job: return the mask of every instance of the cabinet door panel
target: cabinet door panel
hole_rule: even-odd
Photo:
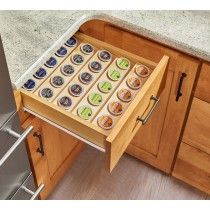
[[[137,137],[128,148],[127,151],[129,154],[134,156],[162,170],[167,173],[170,173],[172,166],[177,146],[179,142],[180,137],[186,114],[189,108],[189,103],[192,95],[192,91],[196,76],[198,67],[200,62],[188,56],[180,55],[177,60],[175,69],[172,77],[170,92],[169,96],[166,100],[168,101],[167,107],[163,107],[166,109],[166,115],[164,121],[160,127],[161,133],[157,131],[156,132],[153,137],[149,136],[156,128],[157,124],[160,120],[162,116],[158,119],[153,116],[152,120],[156,121],[149,125],[155,127],[148,129],[148,132],[141,134],[141,138]],[[187,75],[182,84],[181,91],[182,95],[177,102],[176,99],[177,93],[180,82],[180,78],[183,72]],[[148,141],[144,140],[147,138],[152,138]],[[164,114],[164,112],[161,113]]]
[[[43,122],[42,126],[44,143],[46,156],[47,156],[49,171],[50,175],[53,176],[60,166],[78,143],[78,141],[69,135],[65,133],[51,125],[45,122]]]
[[[39,119],[35,117],[31,116],[22,124],[23,128],[27,127],[32,124],[34,128],[32,133],[27,137],[27,141],[26,143],[28,150],[30,161],[34,174],[37,185],[38,186],[44,182],[45,186],[43,190],[40,194],[40,199],[46,199],[53,190],[58,182],[74,161],[83,148],[83,143],[78,141],[73,137]],[[40,141],[43,143],[44,155],[37,151],[38,148],[41,148]]]
[[[162,129],[164,122],[168,101],[169,96],[173,77],[173,72],[169,71],[167,76],[167,80],[165,88],[160,97],[160,102],[157,108],[153,113],[151,117],[145,125],[140,128],[140,129],[134,138],[131,143],[132,144],[151,154],[155,156],[158,154],[158,150],[161,138]]]

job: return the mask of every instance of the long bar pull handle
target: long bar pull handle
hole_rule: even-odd
[[[44,148],[42,139],[42,135],[38,132],[36,132],[32,135],[37,138],[39,142],[39,146],[40,144],[39,149],[38,147],[36,151],[42,155],[43,157],[44,155]]]
[[[43,184],[41,184],[35,192],[31,191],[31,190],[24,186],[21,187],[24,191],[31,195],[33,196],[29,199],[31,200],[35,200],[40,193],[43,189],[45,185]]]
[[[150,100],[154,100],[155,102],[148,114],[144,117],[146,118],[143,118],[139,116],[137,117],[137,121],[143,122],[142,123],[144,126],[148,120],[153,112],[157,106],[160,100],[160,98],[157,98],[153,96],[151,96]]]
[[[187,75],[186,73],[182,73],[180,79],[178,88],[176,97],[176,101],[178,101],[181,96],[183,95],[181,91],[182,86],[184,78],[188,76]]]
[[[1,159],[0,162],[0,168],[10,156],[22,142],[33,129],[33,126],[29,126],[21,135],[14,131],[10,129],[7,129],[7,132],[11,135],[16,138],[18,138],[18,139],[6,153]]]

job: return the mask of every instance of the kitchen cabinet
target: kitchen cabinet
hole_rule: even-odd
[[[32,132],[27,138],[26,145],[31,166],[35,179],[37,186],[44,184],[45,186],[43,190],[40,194],[40,199],[46,199],[49,195],[54,189],[56,185],[73,163],[84,147],[83,142],[79,141],[73,137],[67,134],[59,129],[24,111],[23,110],[21,98],[19,92],[15,91],[14,93],[18,111],[19,109],[19,116],[21,123],[22,128],[26,129],[25,128],[31,125],[34,127]]]
[[[24,128],[31,124],[34,127],[33,132],[28,136],[26,144],[28,149],[29,157],[31,161],[33,171],[36,178],[37,186],[41,183],[45,183],[45,188],[40,194],[40,198],[43,199],[47,198],[54,188],[58,182],[69,168],[74,161],[77,156],[81,151],[83,147],[83,143],[79,141],[62,131],[35,117],[31,116],[23,123],[22,127]]]
[[[46,198],[82,149],[83,143],[77,141],[77,139],[62,131],[53,125],[53,123],[61,127],[66,131],[70,130],[73,133],[90,144],[105,151],[108,168],[111,172],[124,152],[125,152],[167,173],[171,173],[172,168],[177,150],[191,103],[193,94],[193,89],[197,81],[196,78],[199,74],[200,60],[145,38],[127,30],[115,26],[110,23],[98,20],[92,20],[83,24],[75,35],[78,40],[90,43],[98,49],[106,49],[113,53],[114,56],[123,56],[127,57],[132,61],[132,65],[139,62],[149,66],[153,69],[153,77],[149,78],[144,88],[134,99],[115,127],[109,132],[95,126],[88,121],[85,122],[70,112],[66,112],[51,104],[28,91],[21,89],[21,97],[19,99],[26,109],[37,116],[41,116],[40,118],[27,114],[20,109],[21,121],[24,128],[31,124],[35,127],[34,131],[28,138],[27,145],[32,166],[38,184],[44,182],[46,186],[44,191],[40,194],[42,199]],[[149,103],[152,95],[155,95],[158,99],[159,104],[155,107],[153,103]],[[143,123],[138,123],[139,116],[144,116],[147,120]]]
[[[126,152],[131,155],[150,164],[167,173],[170,173],[173,163],[176,150],[180,137],[185,118],[188,111],[193,88],[198,72],[200,61],[196,59],[175,50],[169,48],[138,35],[115,26],[110,23],[98,20],[91,20],[83,25],[79,30],[88,35],[89,35],[130,52],[148,59],[150,59],[156,62],[164,55],[168,55],[170,58],[167,70],[167,77],[164,90],[160,96],[160,103],[154,111],[146,124],[141,127],[132,141],[128,146]],[[179,92],[180,96],[176,96]]]
[[[173,172],[173,176],[186,182],[191,185],[210,194],[210,183],[209,185],[210,177],[210,139],[210,102],[209,98],[210,76],[210,65],[205,62],[202,66],[199,79],[195,90],[195,94],[193,98],[192,104],[183,135],[182,142],[179,149]]]

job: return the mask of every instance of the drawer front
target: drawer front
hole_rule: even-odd
[[[207,154],[185,143],[181,143],[180,148],[178,155],[173,172],[173,176],[185,182],[199,189],[208,193],[210,193],[210,155]]]
[[[148,114],[148,112],[151,113],[157,101],[154,102],[151,97],[159,97],[160,91],[162,88],[163,79],[165,75],[165,71],[168,63],[168,57],[164,56],[156,68],[153,73],[153,77],[149,78],[152,79],[142,89],[129,107],[121,118],[116,126],[109,135],[107,139],[107,152],[108,158],[106,159],[110,162],[108,164],[110,172],[112,170],[122,155],[133,138],[139,129],[145,122],[139,121],[139,118],[145,119]]]
[[[210,103],[210,90],[209,92],[210,88],[210,64],[208,63],[204,63],[202,67],[198,82],[196,89],[195,94],[196,97],[209,103]]]
[[[183,141],[209,154],[210,154],[210,104],[199,99],[195,98],[194,97],[192,104],[189,116],[187,122],[183,137]]]

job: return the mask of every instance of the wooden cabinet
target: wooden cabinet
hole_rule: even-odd
[[[210,102],[210,97],[209,93],[210,85],[210,65],[206,63],[207,64],[203,64],[198,82],[196,88],[195,92],[195,96],[193,99],[192,104],[189,115],[183,135],[182,141],[175,164],[173,172],[173,176],[184,181],[193,186],[210,194]]]
[[[210,194],[210,155],[202,151],[183,142],[182,144],[181,142],[180,148],[176,162],[173,173],[173,177],[174,176],[179,179],[209,194]]]
[[[156,109],[152,114],[150,118],[146,124],[142,126],[127,149],[127,153],[162,170],[167,173],[171,172],[172,165],[184,122],[188,110],[193,88],[197,73],[198,68],[200,63],[199,60],[193,58],[182,53],[149,40],[132,32],[123,30],[122,29],[104,21],[93,20],[84,24],[80,29],[83,33],[87,34],[132,53],[157,62],[160,60],[163,55],[168,55],[170,59],[168,65],[168,73],[165,88],[160,97],[160,102]],[[179,91],[181,95],[177,101],[177,95]]]
[[[41,192],[40,197],[42,199],[46,199],[53,190],[58,182],[62,177],[67,169],[71,166],[77,156],[81,151],[83,147],[83,143],[79,141],[67,134],[43,121],[35,117],[31,116],[22,124],[23,129],[31,125],[34,127],[32,133],[28,136],[27,141],[27,147],[32,169],[34,173],[36,182],[38,186],[43,183],[45,186],[43,191]]]
[[[149,163],[158,168],[168,173],[171,171],[172,164],[181,133],[184,122],[188,109],[194,83],[197,72],[198,66],[198,61],[186,56],[178,56],[177,60],[177,64],[175,67],[174,72],[170,71],[168,75],[167,81],[167,85],[164,92],[161,94],[162,101],[159,108],[161,112],[155,111],[158,112],[151,117],[150,122],[147,126],[143,126],[141,131],[136,135],[128,148],[128,153],[144,161]],[[187,74],[186,78],[184,78],[181,89],[182,95],[177,102],[176,99],[181,78],[183,73]]]
[[[201,71],[198,82],[195,93],[195,97],[199,98],[200,99],[209,103],[210,103],[210,63],[203,63]]]

